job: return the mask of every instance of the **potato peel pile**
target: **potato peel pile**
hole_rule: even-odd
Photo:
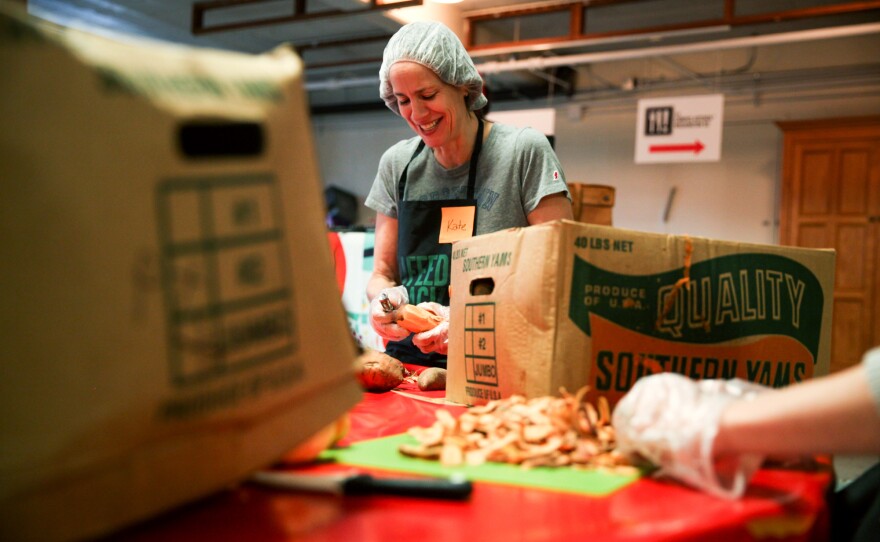
[[[622,474],[634,473],[638,470],[617,451],[614,429],[610,423],[610,409],[606,397],[599,397],[598,408],[584,400],[589,388],[583,387],[574,396],[562,388],[560,397],[545,396],[528,400],[518,395],[473,407],[456,418],[446,410],[437,409],[435,423],[428,427],[413,427],[407,432],[418,441],[417,445],[404,444],[399,447],[400,453],[413,457],[438,460],[445,466],[478,465],[488,461],[515,464],[525,468],[540,466],[608,469]]]

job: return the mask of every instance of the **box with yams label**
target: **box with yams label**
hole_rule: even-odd
[[[452,282],[447,399],[455,403],[478,404],[519,393],[528,397],[558,394],[562,386],[572,392],[588,384],[592,400],[603,394],[613,405],[642,376],[659,372],[677,372],[696,379],[741,378],[776,388],[829,373],[835,251],[733,242],[696,237],[650,233],[560,220],[547,224],[493,233],[456,242],[452,255]]]

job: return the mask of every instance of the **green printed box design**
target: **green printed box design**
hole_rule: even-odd
[[[661,273],[630,275],[608,271],[577,255],[573,255],[569,309],[569,319],[587,335],[592,335],[590,319],[597,316],[650,338],[688,344],[717,344],[738,339],[771,335],[789,337],[805,346],[813,363],[818,363],[822,321],[821,308],[826,302],[819,279],[804,264],[785,256],[744,252],[696,262],[688,268],[688,280],[676,288],[686,270],[680,267]]]
[[[283,218],[276,179],[270,174],[257,175],[167,179],[157,187],[156,200],[162,259],[162,280],[167,316],[168,355],[172,382],[182,385],[208,381],[233,371],[269,362],[289,355],[296,350],[288,252],[283,231]]]
[[[466,305],[465,310],[465,353],[467,381],[471,383],[498,386],[498,375],[496,357],[495,322],[495,303],[475,303]]]

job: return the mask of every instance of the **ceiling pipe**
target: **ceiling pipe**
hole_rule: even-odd
[[[536,57],[518,60],[485,62],[475,65],[480,73],[489,74],[511,71],[532,70],[563,66],[570,66],[660,56],[732,49],[738,48],[791,43],[880,33],[880,23],[866,23],[856,25],[788,32],[784,33],[709,41],[687,44],[663,46],[603,52],[577,54],[554,57]]]
[[[505,61],[493,61],[476,64],[476,68],[483,74],[489,74],[523,70],[528,71],[563,66],[573,66],[622,60],[750,47],[794,43],[806,41],[828,39],[880,33],[880,23],[867,23],[855,25],[788,32],[768,35],[705,41],[694,43],[603,52],[577,54],[551,57],[542,57]],[[333,90],[374,85],[378,86],[379,80],[377,76],[345,79],[332,79],[305,83],[306,90]]]
[[[245,6],[259,4],[278,3],[274,0],[211,0],[195,2],[192,7],[191,26],[191,34],[198,35],[233,30],[237,30],[277,24],[306,22],[321,19],[368,14],[412,7],[418,7],[423,4],[423,0],[401,0],[397,2],[380,2],[373,0],[366,7],[355,10],[329,9],[317,12],[308,12],[307,0],[297,0],[292,3],[293,13],[280,16],[257,19],[242,20],[210,25],[205,24],[205,15],[210,11],[218,11]]]
[[[635,42],[657,42],[661,40],[680,37],[688,37],[707,34],[715,34],[728,32],[733,28],[729,25],[717,25],[686,29],[647,33],[639,33],[608,37],[588,38],[573,40],[557,41],[535,44],[487,47],[468,52],[472,58],[520,53],[551,51],[601,45],[629,44]]]
[[[349,78],[343,79],[333,78],[319,81],[307,82],[304,85],[307,91],[337,90],[356,87],[375,86],[378,91],[379,83],[379,76],[373,76],[371,77]]]

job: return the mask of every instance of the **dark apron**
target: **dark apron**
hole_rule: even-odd
[[[469,166],[467,194],[465,199],[447,200],[404,201],[404,193],[409,165],[424,148],[424,141],[421,141],[401,175],[398,184],[398,267],[401,283],[407,290],[410,303],[414,305],[432,301],[448,307],[450,303],[449,290],[451,267],[451,243],[439,243],[444,208],[473,207],[472,236],[476,231],[476,212],[475,185],[477,160],[482,147],[483,123],[480,119]],[[404,340],[388,342],[385,353],[405,363],[446,367],[446,356],[435,353],[423,354],[412,342],[412,334]]]

